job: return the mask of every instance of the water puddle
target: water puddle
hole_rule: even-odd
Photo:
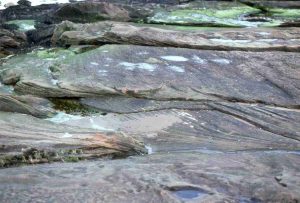
[[[12,94],[14,90],[14,87],[12,86],[5,85],[0,82],[0,93],[5,94]]]
[[[83,118],[82,116],[77,115],[73,115],[62,112],[57,113],[55,116],[53,116],[55,117],[44,119],[55,123],[62,123],[73,120],[79,120]]]
[[[13,20],[11,21],[5,22],[5,24],[13,25],[17,26],[19,31],[25,32],[30,30],[34,30],[35,28],[35,20]]]
[[[151,146],[149,145],[145,145],[145,147],[147,150],[148,154],[153,154],[153,150]]]
[[[241,203],[260,203],[261,201],[255,198],[253,198],[241,197],[238,202]]]
[[[171,188],[171,192],[178,198],[179,198],[183,200],[192,200],[202,198],[210,194],[205,191],[199,188],[188,187],[185,187],[181,188]]]

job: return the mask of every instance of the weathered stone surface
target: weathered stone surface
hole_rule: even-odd
[[[42,60],[30,57],[28,62],[36,64],[33,68],[29,66],[24,58],[14,58],[2,66],[1,79],[7,84],[12,84],[16,82],[15,90],[26,94],[31,94],[46,97],[82,97],[102,95],[121,95],[160,100],[168,100],[172,99],[202,101],[237,101],[251,103],[264,103],[281,106],[299,108],[299,82],[298,53],[278,52],[246,52],[235,52],[203,51],[187,49],[163,48],[122,45],[107,45],[95,50],[76,55],[76,57],[70,56],[64,60],[52,66],[50,72],[47,65],[39,66],[37,62],[41,61],[46,64],[54,60]],[[14,68],[13,64],[22,59],[21,68]],[[51,81],[54,77],[55,83]]]
[[[161,151],[196,150],[218,150],[225,151],[248,150],[271,150],[275,149],[286,150],[300,150],[300,129],[298,124],[300,121],[300,111],[296,109],[281,108],[258,104],[248,104],[224,102],[223,103],[209,102],[205,103],[201,102],[193,102],[194,104],[190,106],[192,102],[174,101],[164,102],[162,106],[157,102],[149,102],[144,108],[138,109],[138,101],[134,101],[136,105],[132,109],[132,113],[118,114],[109,113],[104,116],[94,116],[79,118],[75,120],[61,120],[65,124],[75,126],[82,125],[92,128],[115,131],[122,131],[136,136],[142,139],[150,147],[153,152]],[[134,99],[122,100],[115,100],[111,98],[106,101],[111,103],[101,106],[101,110],[108,112],[118,111],[121,105],[127,112],[133,104]],[[103,100],[99,97],[98,101]],[[152,110],[146,109],[152,107]],[[181,106],[177,105],[181,102]],[[56,117],[52,118],[56,121]]]
[[[30,53],[19,55],[12,58],[4,63],[0,68],[1,74],[0,78],[3,83],[9,85],[14,85],[22,81],[26,81],[30,84],[33,80],[35,84],[39,84],[43,90],[44,94],[48,94],[48,88],[57,95],[65,95],[63,91],[57,88],[57,80],[51,76],[50,66],[58,61],[64,59],[68,56],[75,55],[75,53],[71,51],[59,49],[55,49],[41,50],[36,50]],[[50,97],[54,94],[50,94],[48,96]],[[33,94],[38,95],[34,91]],[[70,92],[69,95],[73,95]]]
[[[299,167],[300,161],[299,154],[293,154],[273,151],[275,152],[250,152],[228,153],[209,152],[175,153],[156,154],[149,156],[133,157],[123,160],[89,162],[43,165],[0,170],[0,181],[5,184],[0,184],[0,199],[6,202],[43,201],[56,201],[89,202],[295,202],[299,201]]]
[[[238,29],[234,30],[224,29],[204,29],[181,31],[176,29],[176,27],[168,29],[157,28],[149,26],[143,26],[135,24],[108,22],[101,22],[93,24],[76,24],[66,21],[57,26],[54,32],[52,39],[53,45],[62,45],[62,46],[83,44],[100,45],[106,43],[131,44],[157,46],[166,46],[181,47],[199,49],[226,50],[235,50],[258,51],[271,50],[294,51],[299,51],[300,49],[299,28],[271,29],[265,29],[259,28],[248,30],[250,29]]]
[[[99,158],[105,156],[120,157],[143,152],[143,145],[139,142],[128,136],[118,133],[103,133],[98,130],[85,128],[80,128],[80,126],[74,127],[56,124],[29,116],[25,115],[0,112],[0,139],[1,143],[0,154],[0,166],[3,167],[24,164],[42,163],[56,161],[75,161],[87,159]]]
[[[101,20],[106,20],[127,21],[137,21],[145,19],[151,14],[152,10],[146,10],[142,7],[132,7],[128,5],[121,5],[103,2],[79,2],[77,3],[67,4],[58,9],[52,16],[61,20],[70,20],[74,22],[93,22]]]
[[[147,99],[130,97],[118,96],[113,96],[111,97],[108,96],[104,97],[98,97],[91,98],[89,97],[80,99],[80,103],[90,107],[96,108],[100,110],[105,113],[111,113],[109,112],[118,113],[123,113],[121,114],[127,113],[148,112],[161,110],[176,109],[190,109],[188,110],[211,109],[206,104],[206,102],[189,101],[173,100],[151,100]]]
[[[15,112],[32,115],[36,117],[48,117],[54,114],[56,112],[55,111],[52,107],[52,105],[48,100],[28,95],[23,96],[9,95],[4,95],[0,94],[0,111],[11,112]]]
[[[0,27],[0,58],[13,54],[13,53],[18,51],[18,49],[20,49],[25,46],[27,42],[27,38],[25,34],[21,32],[17,31],[10,31],[5,29],[1,29]]]

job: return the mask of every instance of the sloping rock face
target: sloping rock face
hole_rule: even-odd
[[[279,52],[250,52],[246,55],[242,52],[203,51],[186,49],[148,47],[125,45],[107,45],[100,48],[74,56],[70,55],[63,61],[43,60],[38,56],[22,56],[13,58],[2,66],[1,79],[6,84],[15,85],[15,90],[24,94],[31,94],[46,97],[82,97],[104,95],[116,95],[131,96],[150,99],[163,100],[175,99],[201,101],[236,101],[252,103],[263,103],[280,106],[299,108],[299,71],[297,67],[299,58],[297,53]],[[27,65],[31,63],[37,64],[33,67]],[[43,66],[38,66],[39,62]]]
[[[42,165],[33,167],[6,169],[1,171],[0,178],[5,184],[0,184],[0,198],[6,201],[23,202],[41,198],[42,194],[47,194],[47,200],[56,201],[64,201],[67,197],[68,201],[76,201],[107,202],[279,202],[296,202],[299,198],[299,174],[299,154],[283,154],[279,152],[268,153],[264,152],[212,153],[195,152],[191,153],[181,153],[157,154],[141,157],[134,157],[124,160],[104,161],[62,164]]]
[[[241,52],[231,52],[201,51],[184,49],[143,47],[139,46],[123,46],[107,45],[96,50],[77,55],[76,59],[67,59],[65,63],[57,64],[53,70],[53,74],[58,76],[58,86],[63,89],[71,90],[79,93],[102,94],[130,95],[152,99],[214,100],[236,100],[252,102],[258,101],[259,102],[278,105],[299,106],[299,90],[296,88],[299,84],[298,74],[299,70],[295,67],[299,58],[297,53],[274,52],[254,53],[250,53],[246,56]],[[211,81],[218,81],[218,83],[212,86]],[[285,80],[284,89],[280,84]],[[72,81],[72,78],[77,78],[77,81]],[[17,89],[23,86],[17,84]],[[284,67],[286,71],[279,71]],[[136,80],[137,75],[141,80]],[[275,60],[270,61],[271,57]],[[96,81],[91,83],[87,81]]]
[[[192,202],[219,202],[246,203],[275,202],[300,202],[300,168],[300,55],[300,30],[290,24],[296,25],[299,15],[296,8],[263,7],[251,8],[235,2],[219,2],[196,1],[179,5],[183,1],[163,0],[119,1],[112,2],[86,2],[58,5],[56,11],[36,10],[26,21],[12,20],[1,27],[11,30],[16,29],[15,25],[26,22],[30,25],[26,33],[28,43],[33,46],[48,44],[51,36],[53,46],[61,46],[48,49],[42,47],[22,50],[23,54],[14,51],[24,47],[22,41],[17,38],[14,31],[3,31],[21,46],[5,47],[9,55],[18,54],[0,59],[0,202]],[[199,23],[213,19],[222,19],[213,25],[220,25],[221,21],[226,23],[247,23],[248,28],[221,28],[161,25],[149,25],[150,20],[161,20],[159,13],[165,14],[170,25],[182,20],[184,24],[192,23],[194,13]],[[107,19],[124,22],[105,21],[81,25],[66,20],[57,26],[53,35],[54,23],[65,19],[81,22],[89,22]],[[29,2],[24,0],[22,5],[28,9],[27,15],[22,9],[17,17],[30,15]],[[287,22],[288,28],[254,28],[250,26],[277,26]],[[139,21],[139,23],[130,23],[126,21]],[[143,2],[151,3],[141,6]]]
[[[44,97],[81,98],[80,102],[84,105],[98,109],[105,114],[73,119],[65,119],[55,116],[52,121],[75,127],[83,125],[87,128],[109,131],[121,131],[134,136],[148,145],[150,152],[161,152],[199,150],[236,151],[243,150],[281,150],[294,152],[299,150],[300,133],[299,124],[300,120],[299,107],[299,71],[297,67],[299,58],[298,53],[288,52],[251,52],[231,51],[232,52],[168,48],[147,47],[128,45],[107,45],[99,48],[76,55],[69,51],[42,51],[22,56],[12,58],[2,66],[1,79],[5,84],[14,85],[15,91],[24,94],[32,94]],[[33,68],[27,64],[37,64]]]
[[[27,80],[31,81],[32,77],[36,78],[36,82],[42,84],[44,89],[50,89],[56,92],[56,94],[60,94],[61,91],[58,89],[56,83],[58,82],[51,76],[50,66],[54,64],[57,60],[62,60],[68,56],[76,54],[71,51],[59,49],[52,49],[48,50],[33,51],[33,52],[17,56],[8,61],[2,65],[1,70],[1,81],[5,84],[10,85],[14,85],[21,80]],[[47,96],[51,96],[51,94]]]
[[[15,112],[33,115],[33,116],[38,117],[48,117],[52,116],[55,112],[51,103],[46,99],[36,97],[28,95],[23,96],[9,95],[5,95],[0,94],[0,111],[11,112]]]
[[[83,118],[76,120],[65,121],[62,123],[74,126],[83,125],[87,127],[95,127],[113,130],[120,130],[129,134],[135,135],[141,139],[150,146],[153,153],[163,152],[199,150],[233,151],[244,150],[271,150],[275,149],[291,151],[298,150],[300,137],[298,124],[300,117],[299,111],[295,109],[281,108],[266,105],[223,102],[205,102],[163,101],[160,102],[148,100],[148,105],[141,105],[140,109],[134,109],[141,103],[140,99],[126,99],[131,101],[120,100],[117,98],[98,98],[97,101],[86,98],[84,102],[89,104],[93,103],[100,106],[108,114],[105,116],[95,116]],[[124,109],[132,109],[132,111],[120,114],[111,112],[116,112],[122,105]],[[104,103],[109,103],[105,105],[100,105]]]
[[[105,157],[122,157],[139,153],[143,153],[143,145],[137,141],[125,135],[114,133],[100,133],[96,130],[60,125],[25,115],[5,113],[1,112],[0,115],[0,141],[1,139],[0,167],[5,167],[23,164],[28,164],[45,163],[57,161],[74,161]]]
[[[99,45],[106,43],[131,44],[157,46],[168,46],[201,49],[224,50],[234,50],[257,51],[271,50],[290,51],[300,51],[300,38],[299,40],[300,29],[296,28],[276,29],[265,29],[261,28],[253,29],[239,29],[235,30],[213,29],[204,30],[200,28],[195,30],[177,30],[173,28],[169,29],[165,29],[148,26],[143,26],[135,24],[108,22],[101,22],[93,24],[77,24],[67,21],[58,25],[55,30],[52,39],[53,45],[58,45],[65,46],[82,44]]]

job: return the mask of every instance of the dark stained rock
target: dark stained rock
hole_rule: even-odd
[[[48,117],[54,114],[55,110],[53,109],[51,104],[48,100],[28,95],[24,96],[4,95],[0,94],[0,111],[11,112],[15,112],[32,115],[36,117]]]
[[[18,4],[19,5],[27,7],[30,7],[31,6],[31,2],[27,0],[20,0],[17,2]]]
[[[199,49],[226,50],[264,51],[265,50],[298,51],[300,50],[300,39],[298,38],[300,31],[298,28],[274,29],[267,29],[259,28],[248,30],[250,29],[238,29],[234,30],[222,29],[210,29],[206,30],[201,29],[195,30],[175,30],[179,27],[167,27],[171,29],[165,29],[148,26],[143,26],[135,24],[108,22],[101,22],[93,24],[76,24],[66,21],[56,26],[52,40],[53,45],[59,45],[63,46],[83,44],[98,45],[106,43],[131,44],[157,46],[166,46],[181,47]]]
[[[156,4],[160,4],[165,5],[163,4],[170,5],[177,5],[181,3],[185,3],[194,1],[196,0],[98,0],[95,2],[107,2],[111,3],[126,4],[135,5]]]
[[[18,51],[22,48],[27,44],[27,38],[25,34],[21,32],[17,31],[11,31],[4,29],[0,29],[0,58],[10,55],[11,55]]]
[[[48,46],[48,48],[51,44],[51,40],[55,27],[55,25],[49,25],[41,24],[37,26],[36,29],[28,31],[26,32],[27,36],[29,43],[30,43],[36,46],[41,45]]]
[[[121,5],[109,3],[85,2],[79,2],[77,3],[67,4],[58,9],[53,15],[53,17],[62,20],[70,20],[74,22],[93,22],[101,20],[105,20],[128,21],[137,21],[142,20],[149,16],[152,10],[147,10],[143,8],[136,7],[132,7],[128,5]]]
[[[0,181],[5,184],[0,184],[0,199],[6,202],[21,202],[34,200],[59,202],[67,200],[74,202],[160,202],[276,202],[299,202],[299,169],[300,159],[298,153],[275,152],[255,152],[221,153],[215,152],[170,153],[156,154],[149,156],[133,157],[123,160],[70,163],[32,166],[0,170]]]
[[[75,161],[87,159],[100,158],[106,156],[119,157],[126,156],[143,152],[143,146],[141,143],[126,135],[118,133],[102,133],[101,131],[92,129],[68,126],[56,124],[29,116],[20,114],[15,114],[0,112],[0,138],[1,142],[0,155],[0,167],[4,167],[24,164],[45,163],[55,161]]]
[[[290,0],[292,1],[286,0],[267,0],[262,1],[256,0],[238,0],[241,2],[245,4],[253,7],[262,9],[267,11],[269,7],[270,8],[292,8],[296,9],[300,8],[300,2],[296,0]]]
[[[22,5],[12,6],[7,8],[1,12],[0,16],[3,21],[16,20],[25,19],[29,19],[40,20],[45,19],[48,17],[52,16],[52,13],[56,11],[61,5],[57,4],[44,4],[42,5],[36,6],[32,6],[30,7]]]

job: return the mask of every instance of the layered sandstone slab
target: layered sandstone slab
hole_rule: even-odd
[[[122,157],[145,152],[142,144],[134,139],[124,134],[116,133],[104,133],[98,130],[81,127],[74,127],[56,124],[49,121],[38,119],[27,115],[0,112],[0,138],[1,142],[0,155],[0,166],[3,167],[13,166],[23,164],[28,164],[45,163],[59,161],[75,161],[105,157]]]
[[[57,45],[65,46],[82,44],[101,45],[106,43],[146,45],[155,46],[163,46],[178,47],[200,49],[223,50],[265,51],[270,51],[274,50],[283,51],[299,51],[300,47],[300,40],[299,38],[300,28],[266,28],[240,29],[213,28],[207,29],[188,29],[184,31],[184,27],[175,27],[170,26],[165,28],[134,24],[111,22],[100,22],[92,24],[76,24],[67,21],[58,25],[55,30],[52,39],[52,44]]]

